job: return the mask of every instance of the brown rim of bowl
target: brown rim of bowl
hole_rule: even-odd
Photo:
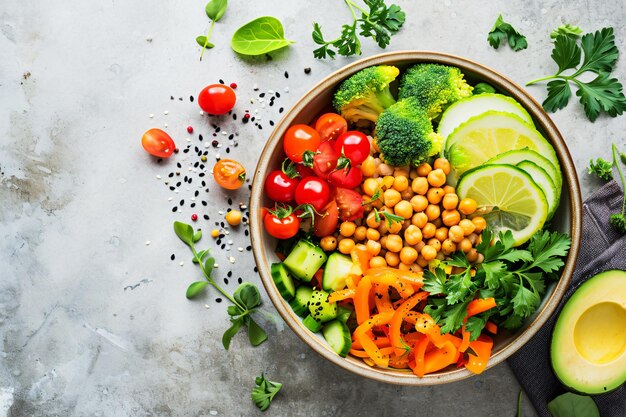
[[[524,90],[506,77],[476,62],[450,54],[427,51],[398,51],[385,53],[362,59],[346,66],[325,77],[299,99],[286,113],[274,129],[263,149],[253,178],[250,205],[251,240],[255,259],[265,288],[273,304],[290,328],[310,347],[329,361],[355,374],[383,382],[400,385],[421,386],[441,384],[457,381],[475,375],[468,370],[461,368],[428,375],[420,379],[411,373],[399,370],[370,367],[362,361],[351,357],[343,358],[338,355],[323,341],[303,326],[299,317],[295,315],[289,305],[278,292],[270,276],[268,258],[262,243],[262,227],[255,227],[261,224],[260,214],[264,179],[268,172],[268,163],[273,150],[279,143],[285,130],[289,127],[296,115],[304,110],[309,97],[329,88],[341,80],[361,69],[374,65],[391,64],[399,61],[432,62],[456,66],[480,75],[483,79],[515,97],[534,117],[556,150],[566,182],[570,200],[570,220],[572,245],[560,279],[550,297],[544,301],[543,308],[518,336],[490,357],[487,368],[495,366],[510,356],[525,344],[552,315],[564,294],[575,267],[580,241],[582,204],[580,187],[572,158],[558,129],[539,103]]]

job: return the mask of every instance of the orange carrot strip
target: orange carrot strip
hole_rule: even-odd
[[[391,346],[389,338],[385,337],[374,337],[370,335],[376,346],[380,348],[383,347],[387,347]],[[357,350],[362,349],[362,345],[357,341],[353,340],[352,344],[352,348]]]
[[[351,257],[354,263],[360,265],[361,272],[364,276],[366,274],[369,268],[369,262],[372,256],[366,249],[365,245],[356,245],[354,249],[351,252]]]
[[[353,348],[354,349],[350,349],[349,353],[353,356],[361,358],[369,358],[369,357],[368,353],[362,350],[358,350]]]
[[[383,367],[387,367],[389,362],[389,355],[383,355],[378,347],[372,339],[367,333],[375,326],[387,324],[393,318],[393,313],[389,312],[390,313],[380,313],[371,317],[357,327],[354,332],[353,336],[361,345],[366,353],[367,352],[371,360],[373,360],[376,365]]]
[[[356,289],[344,289],[342,290],[334,291],[329,295],[328,300],[329,303],[333,303],[354,297],[356,293]]]
[[[419,339],[415,347],[414,353],[415,357],[415,366],[413,369],[413,371],[417,376],[422,377],[425,375],[425,353],[430,341],[428,337],[423,334],[421,339]]]
[[[441,341],[447,341],[452,343],[458,350],[461,345],[462,341],[462,339],[458,337],[451,334],[445,334],[440,336]]]
[[[377,284],[375,286],[375,304],[378,312],[381,313],[391,311],[395,310],[394,309],[389,297],[389,285]]]
[[[362,278],[357,286],[356,293],[354,297],[354,304],[357,322],[359,324],[365,322],[370,316],[369,297],[370,291],[372,287],[371,279],[367,276]]]
[[[396,350],[392,347],[390,346],[388,347],[380,348],[380,351],[382,355],[390,356],[394,354],[394,350]]]
[[[404,320],[405,321],[411,324],[415,325],[419,317],[419,315],[420,313],[414,311],[410,311],[405,315]]]
[[[429,339],[433,344],[436,348],[441,348],[446,341],[444,337],[440,334],[440,327],[436,324],[431,316],[427,314],[419,313],[415,326],[416,330],[421,333],[427,335]]]
[[[402,338],[401,331],[401,326],[404,318],[408,312],[412,309],[423,299],[427,297],[428,293],[424,292],[420,292],[411,296],[395,311],[392,319],[390,322],[390,337],[392,345],[395,349],[395,354],[400,355],[406,352],[406,344]]]
[[[479,314],[492,308],[496,307],[496,303],[495,298],[491,297],[489,298],[472,300],[467,307],[467,318]]]
[[[385,274],[375,275],[368,275],[373,283],[391,286],[395,288],[401,296],[401,297],[406,298],[414,293],[414,290],[412,286],[398,279],[399,278],[390,272]]]
[[[493,346],[493,341],[490,336],[482,335],[475,341],[470,342],[470,348],[477,354],[468,353],[468,360],[465,366],[467,369],[476,374],[481,374],[486,368]]]
[[[355,275],[348,275],[346,278],[346,284],[347,288],[352,289],[356,289],[357,285],[357,283],[355,283],[354,276]]]
[[[492,321],[488,321],[485,326],[485,329],[489,332],[495,335],[496,333],[497,335],[498,327],[495,323],[492,322]]]
[[[462,336],[462,342],[458,349],[461,352],[465,352],[469,346],[470,344],[470,337],[471,335],[469,331],[467,331],[465,326],[464,324],[461,328]]]
[[[401,280],[415,285],[421,288],[423,284],[423,280],[422,273],[418,273],[410,271],[401,271],[401,270],[388,267],[381,267],[377,268],[370,268],[368,271],[368,275],[376,276],[381,275],[387,273],[393,273],[397,278]]]
[[[451,342],[444,342],[444,343],[441,349],[437,349],[425,354],[424,359],[424,367],[425,365],[424,373],[426,374],[438,371],[456,362],[458,355],[458,351]]]

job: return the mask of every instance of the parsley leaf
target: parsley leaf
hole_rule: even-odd
[[[251,397],[256,406],[262,411],[265,411],[269,408],[270,404],[274,397],[282,387],[281,383],[271,381],[265,378],[264,374],[261,374],[261,376],[256,378],[255,381],[256,386],[252,389]]]
[[[488,320],[488,316],[484,313],[479,315],[470,317],[466,322],[465,327],[466,331],[470,332],[471,336],[470,337],[470,341],[476,340],[480,335],[486,324]]]
[[[560,35],[566,35],[574,38],[578,38],[582,35],[583,31],[580,27],[572,25],[568,23],[569,24],[562,25],[552,31],[550,35],[551,39],[556,39]]]
[[[602,158],[597,158],[595,164],[593,160],[594,159],[590,160],[590,164],[588,169],[588,173],[591,174],[595,173],[598,177],[605,181],[610,181],[613,177],[612,170],[613,166],[612,162],[607,161]]]
[[[446,292],[446,281],[447,277],[444,268],[437,268],[432,271],[428,269],[424,270],[423,277],[424,282],[423,286],[423,290],[428,292],[432,295],[442,294]]]
[[[440,328],[442,334],[448,333],[452,333],[460,329],[467,314],[467,306],[471,300],[469,297],[467,300],[461,303],[455,305],[448,308],[443,312],[443,316],[441,320],[441,330]]]
[[[501,14],[500,14],[497,19],[487,38],[489,43],[494,49],[498,49],[501,43],[501,42],[508,41],[509,46],[515,51],[519,51],[527,48],[528,45],[525,36],[520,33],[510,24],[504,21]]]

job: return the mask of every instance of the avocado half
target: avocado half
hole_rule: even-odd
[[[551,360],[553,369],[556,375],[563,384],[576,391],[587,394],[598,394],[607,392],[617,388],[626,381],[626,271],[610,270],[596,275],[585,282],[568,300],[558,318],[553,333],[551,347]]]

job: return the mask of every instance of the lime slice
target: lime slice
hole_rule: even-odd
[[[460,125],[469,119],[488,111],[493,110],[511,113],[516,115],[529,124],[533,124],[532,119],[528,112],[516,101],[512,98],[501,94],[483,93],[478,95],[472,96],[458,101],[448,107],[442,116],[438,126],[438,133],[445,138]]]
[[[532,235],[543,227],[548,215],[548,204],[544,194],[527,172],[513,165],[501,164],[478,166],[467,172],[461,177],[457,186],[457,193],[460,198],[472,198],[479,204],[475,214],[484,217],[490,227],[495,231],[512,231],[516,247],[529,240]]]
[[[455,179],[468,170],[478,166],[497,155],[507,151],[526,148],[537,152],[547,158],[555,167],[559,167],[557,158],[553,148],[534,127],[528,124],[518,117],[510,113],[494,111],[489,111],[477,116],[473,117],[455,129],[448,137],[445,144],[445,153],[453,169],[453,175],[449,175],[449,181],[453,184]]]
[[[559,167],[554,165],[546,158],[534,151],[524,148],[524,149],[505,152],[494,157],[485,162],[485,164],[508,164],[517,165],[524,161],[528,161],[534,163],[547,172],[556,187],[559,196],[562,184],[562,176]]]
[[[547,220],[551,219],[559,204],[560,200],[560,196],[553,181],[549,176],[546,171],[533,162],[527,161],[523,161],[516,165],[519,169],[520,168],[529,174],[545,195],[548,206],[548,213]]]

